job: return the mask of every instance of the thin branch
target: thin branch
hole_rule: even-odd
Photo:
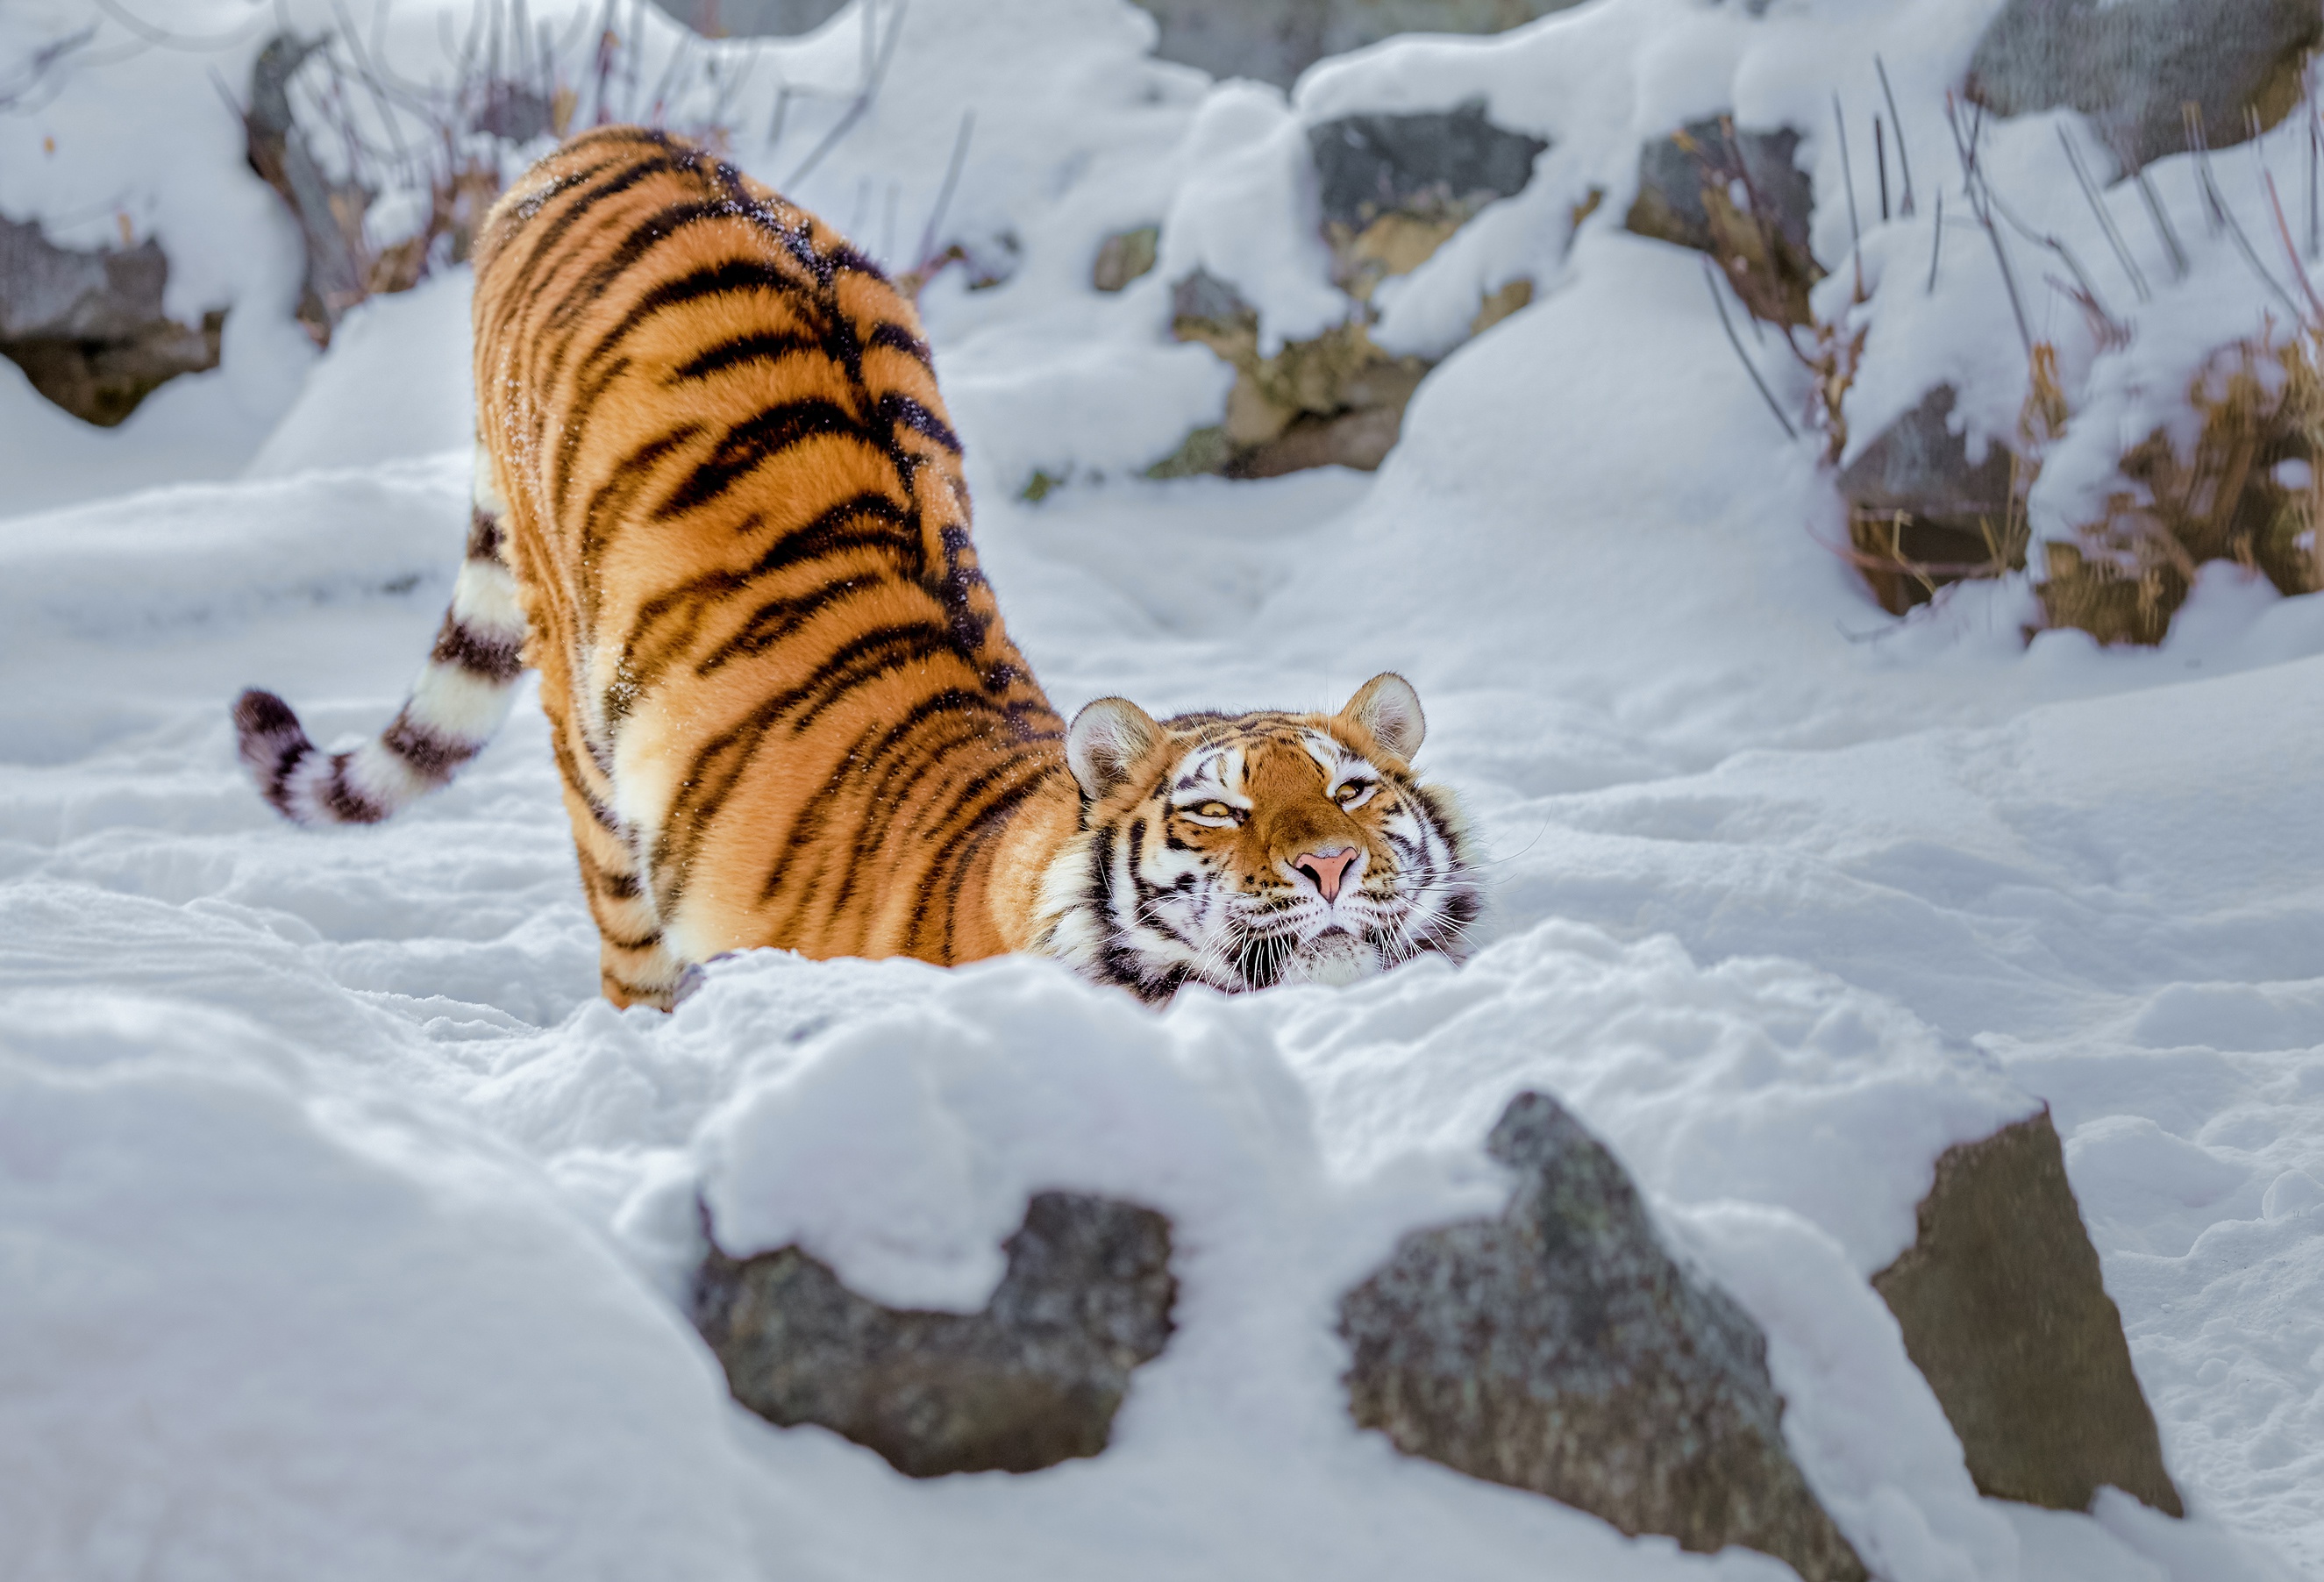
[[[1895,127],[1895,139],[1904,190],[1900,216],[1912,216],[1915,212],[1915,201],[1903,123],[1882,58],[1876,52],[1875,59],[1876,69],[1888,108],[1890,123]]]
[[[1890,202],[1884,125],[1882,119],[1877,113],[1873,120],[1878,181],[1881,221],[1885,224],[1890,220]]]
[[[20,75],[20,84],[0,90],[0,110],[12,109],[41,85],[51,68],[76,51],[87,46],[97,32],[97,25],[93,23],[74,33],[57,39],[35,51],[27,60]]]
[[[787,189],[794,189],[841,143],[867,112],[874,100],[892,57],[908,8],[907,0],[898,0],[893,16],[861,90],[836,124],[783,184]]]
[[[2078,184],[2115,255],[2142,303],[2152,301],[2151,291],[2143,271],[2139,269],[2085,164],[2079,149],[2062,123],[2057,128],[2059,139]]]
[[[146,22],[115,0],[96,0],[99,9],[128,31],[146,42],[182,51],[206,51],[226,48],[254,36],[268,20],[263,14],[250,23],[217,35],[197,36],[176,32]]]
[[[1715,270],[1707,256],[1702,261],[1705,280],[1720,320],[1732,348],[1774,417],[1790,440],[1796,441],[1798,435],[1745,350],[1734,329],[1718,286]]]
[[[1855,265],[1856,296],[1859,301],[1864,298],[1860,245],[1860,231],[1842,108],[1839,95],[1836,91],[1831,97],[1838,135],[1838,146],[1843,170],[1843,179],[1847,191],[1847,205],[1851,231],[1851,251]]]
[[[1927,283],[1924,289],[1924,296],[1932,296],[1938,275],[1943,230],[1943,192],[1940,188],[1935,199],[1935,222],[1933,226],[1932,254]]]
[[[2248,268],[2285,306],[2295,319],[2301,317],[2300,308],[2289,292],[2265,270],[2251,243],[2219,191],[2210,163],[2200,108],[2191,102],[2184,107],[2185,121],[2195,145],[2197,176],[2214,234],[2223,230],[2230,236]]]
[[[942,185],[923,231],[914,268],[923,268],[934,258],[941,225],[962,174],[974,124],[974,109],[964,109]]]
[[[2152,223],[2163,244],[2172,267],[2174,282],[2185,281],[2190,271],[2189,260],[2150,178],[2143,167],[2134,173],[2133,179],[2139,191]]]
[[[1948,120],[1962,170],[1965,188],[1975,215],[1992,245],[2024,347],[2030,359],[2034,344],[2023,304],[1998,227],[1993,222],[1988,205],[1990,192],[1977,164],[1977,145],[1981,135],[1982,106],[1973,110],[1967,133],[1960,128],[1959,106],[1950,91],[1947,97]]]
[[[2272,174],[2264,170],[2264,179],[2279,235],[2284,246],[2297,281],[2310,305],[2311,316],[2308,321],[2311,327],[2324,329],[2324,299],[2320,299],[2295,246]]]

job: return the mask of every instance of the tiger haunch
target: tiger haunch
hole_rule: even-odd
[[[602,935],[602,986],[615,1003],[671,1004],[690,965],[734,949],[774,944],[816,957],[909,955],[945,964],[1035,948],[1154,998],[1194,980],[1229,989],[1367,971],[1424,951],[1456,952],[1477,900],[1450,800],[1410,778],[1419,707],[1400,678],[1380,677],[1338,715],[1195,716],[1157,724],[1119,699],[1084,712],[1069,737],[1006,631],[971,544],[968,489],[917,314],[873,265],[823,225],[706,152],[659,133],[609,127],[576,137],[504,196],[478,236],[475,307],[479,444],[475,528],[445,625],[409,702],[382,736],[350,753],[318,754],[286,704],[254,690],[235,705],[243,753],[269,801],[299,823],[374,823],[449,779],[499,726],[521,664],[537,667],[586,895]],[[1259,858],[1168,801],[1190,752],[1222,809],[1300,850]]]

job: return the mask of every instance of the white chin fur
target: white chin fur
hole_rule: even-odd
[[[1377,949],[1350,934],[1334,932],[1304,944],[1286,963],[1281,982],[1343,985],[1374,975],[1383,969]]]

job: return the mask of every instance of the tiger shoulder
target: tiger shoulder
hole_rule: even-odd
[[[1028,950],[1157,1001],[1194,982],[1232,992],[1289,981],[1345,981],[1427,952],[1458,955],[1481,903],[1466,829],[1452,795],[1413,772],[1425,722],[1411,685],[1383,673],[1335,712],[1190,713],[1158,721],[1121,697],[1097,700],[1065,725],[1012,641],[975,555],[962,457],[917,312],[874,263],[828,226],[705,149],[658,130],[607,126],[575,137],[534,167],[493,208],[475,248],[474,364],[478,438],[471,529],[450,606],[406,703],[380,735],[346,752],[320,753],[281,698],[252,689],[235,706],[242,755],[272,805],[303,824],[378,823],[452,778],[505,720],[522,668],[536,668],[587,902],[601,935],[601,988],[615,1004],[673,1005],[702,962],[733,950],[772,945],[817,958],[909,956],[945,965]]]

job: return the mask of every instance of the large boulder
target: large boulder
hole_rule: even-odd
[[[694,1288],[693,1320],[723,1365],[736,1400],[781,1427],[816,1422],[879,1452],[901,1472],[921,1477],[982,1470],[1029,1471],[1102,1451],[1133,1369],[1159,1355],[1171,1330],[1170,1224],[1161,1214],[1130,1203],[1053,1191],[1031,1198],[1022,1228],[1005,1243],[1007,1271],[983,1311],[969,1314],[890,1309],[848,1291],[828,1266],[795,1246],[736,1261],[712,1242]]]
[[[1941,383],[1876,437],[1839,474],[1835,483],[1850,507],[1849,533],[1855,563],[1885,610],[1898,615],[1931,598],[1937,587],[1974,576],[1994,576],[2024,566],[2024,537],[2013,453],[2000,442],[1988,443],[1978,462],[1970,462],[1967,437],[1950,427],[1957,391]]]
[[[1359,299],[1368,299],[1380,278],[1410,272],[1486,204],[1518,193],[1529,181],[1536,158],[1550,145],[1545,141],[1493,124],[1480,98],[1445,111],[1356,115],[1311,125],[1307,134],[1316,172],[1325,235],[1333,250],[1338,282]]]
[[[655,0],[660,10],[696,32],[714,37],[794,36],[814,31],[843,9],[846,0]]]
[[[181,373],[203,371],[217,365],[225,312],[209,312],[198,326],[179,323],[163,311],[169,261],[152,238],[123,249],[75,250],[50,242],[37,221],[20,223],[0,216],[0,354],[16,363],[44,398],[87,421],[106,427],[121,423],[153,389]]]
[[[1199,270],[1174,287],[1174,332],[1179,339],[1203,343],[1238,370],[1222,425],[1195,431],[1177,453],[1153,469],[1157,477],[1210,472],[1244,478],[1266,477],[1327,464],[1370,469],[1378,467],[1399,436],[1401,413],[1430,366],[1423,358],[1393,355],[1373,344],[1361,319],[1352,319],[1308,340],[1287,343],[1271,355],[1261,354],[1258,314],[1229,283]]]
[[[2208,140],[2215,146],[2242,142],[2252,114],[2264,128],[2281,120],[2299,102],[2305,56],[2324,41],[2324,15],[2311,0],[2010,0],[1987,26],[1971,58],[1967,86],[1969,96],[2005,117],[2069,106],[2089,117],[2126,173],[2187,149],[2182,106],[2199,106]]]
[[[1308,66],[1325,57],[1360,48],[1403,32],[1485,34],[1501,32],[1580,3],[1576,0],[1132,0],[1159,23],[1158,57],[1197,67],[1217,78],[1256,78],[1287,88]]]
[[[1809,1582],[1857,1582],[1868,1573],[1793,1462],[1782,1433],[1783,1403],[1767,1374],[1765,1335],[1729,1297],[1672,1259],[1623,1167],[1554,1099],[1530,1092],[1514,1099],[1491,1134],[1487,1151],[1518,1177],[1503,1215],[1410,1234],[1387,1265],[1342,1299],[1339,1328],[1353,1356],[1346,1384],[1355,1421],[1384,1431],[1401,1449],[1479,1477],[1533,1491],[1594,1513],[1628,1533],[1666,1533],[1697,1552],[1740,1544],[1785,1559]]]
[[[2183,1514],[2181,1502],[2163,1462],[2156,1426],[2134,1371],[2126,1341],[2067,1178],[2061,1145],[2047,1108],[1979,1142],[1955,1146],[1939,1158],[1931,1191],[1919,1207],[1916,1242],[1872,1282],[1900,1323],[1907,1353],[1927,1380],[1960,1439],[1975,1485],[1984,1495],[2069,1511],[2087,1510],[2100,1486],[2111,1485],[2173,1516]]]
[[[1729,116],[1694,121],[1640,149],[1638,192],[1624,223],[1634,233],[1706,252],[1719,263],[1747,308],[1770,323],[1811,324],[1808,292],[1824,272],[1808,245],[1815,197],[1812,179],[1794,163],[1801,135],[1792,128],[1736,129]]]

